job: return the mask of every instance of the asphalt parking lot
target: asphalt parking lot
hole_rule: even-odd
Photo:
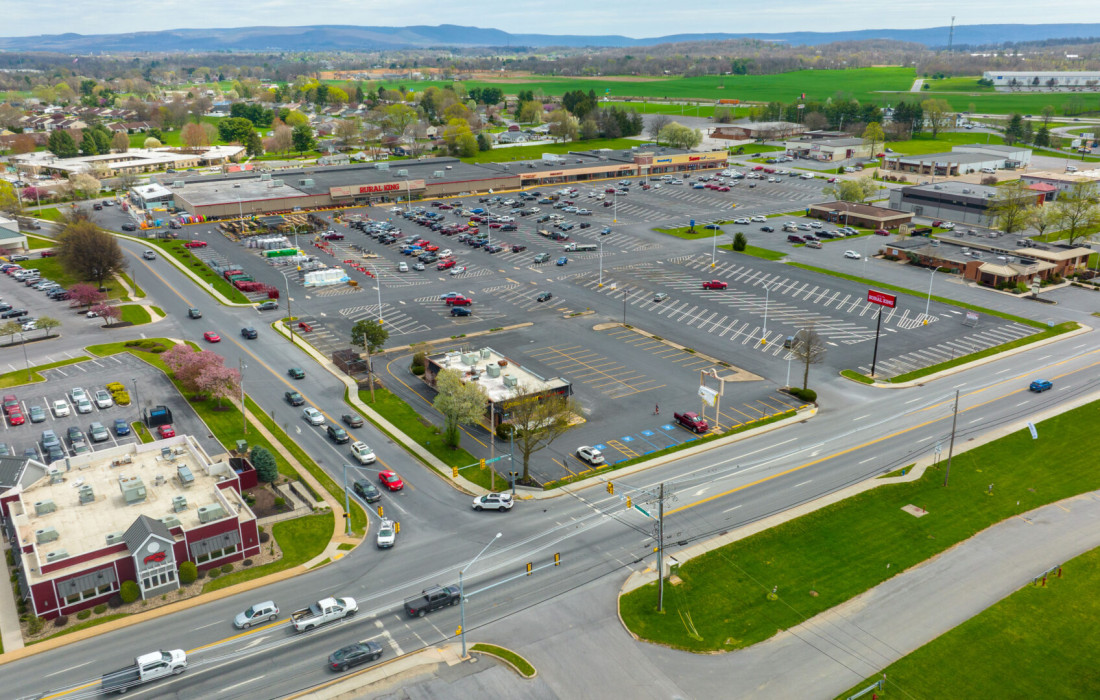
[[[210,434],[196,414],[163,373],[150,367],[126,352],[42,371],[47,382],[0,390],[3,395],[16,395],[27,421],[22,425],[14,426],[5,420],[0,431],[0,442],[8,445],[11,454],[21,454],[33,448],[40,457],[44,456],[41,442],[42,430],[53,430],[61,440],[65,456],[74,456],[72,443],[65,437],[69,428],[76,427],[87,434],[91,422],[101,422],[110,432],[110,440],[98,443],[87,442],[93,451],[136,441],[136,435],[118,436],[113,428],[117,418],[131,423],[138,420],[139,404],[145,408],[163,404],[171,410],[177,433],[193,435],[211,455],[219,454],[225,451]],[[115,405],[100,409],[93,400],[91,413],[79,414],[71,398],[72,388],[79,387],[92,395],[108,383],[115,381],[123,383],[131,396],[130,406]],[[32,423],[29,416],[32,405],[45,410],[46,418],[42,422]],[[52,406],[60,400],[68,410],[68,416],[57,416]],[[40,358],[48,363],[50,358]]]

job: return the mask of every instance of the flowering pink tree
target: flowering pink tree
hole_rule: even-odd
[[[180,382],[184,390],[193,394],[195,398],[201,398],[209,394],[216,383],[212,378],[203,378],[214,369],[224,369],[224,358],[217,354],[206,350],[198,351],[185,344],[177,344],[161,355],[162,359],[172,372],[175,379]]]
[[[89,306],[100,303],[106,298],[106,294],[100,291],[93,285],[85,283],[76,283],[69,289],[70,299],[70,306],[77,306],[82,307]]]
[[[118,306],[110,305],[103,303],[97,303],[90,310],[105,320],[104,327],[117,323],[121,317],[121,310]]]
[[[234,397],[239,394],[241,386],[241,376],[239,370],[227,367],[223,365],[210,365],[203,369],[195,380],[199,392],[217,400],[217,408],[222,408],[222,399]]]

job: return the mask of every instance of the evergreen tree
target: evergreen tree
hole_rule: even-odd
[[[85,156],[97,155],[99,152],[97,144],[94,136],[89,129],[83,135],[80,146],[80,153]]]

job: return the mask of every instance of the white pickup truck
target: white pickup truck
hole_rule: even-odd
[[[101,680],[101,690],[106,693],[124,693],[131,688],[161,678],[182,673],[187,667],[186,653],[180,649],[169,651],[157,651],[136,657],[134,665],[105,674]]]
[[[305,608],[292,613],[291,620],[295,630],[299,632],[308,631],[327,623],[353,615],[358,611],[357,602],[352,598],[336,598],[330,597],[321,600]]]

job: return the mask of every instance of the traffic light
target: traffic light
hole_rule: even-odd
[[[379,505],[378,507],[377,505],[377,513],[380,518],[383,517],[383,506]]]
[[[458,478],[459,474],[459,469],[457,466],[453,466],[452,469],[452,474],[453,478]]]
[[[626,499],[626,506],[628,509],[632,508],[632,500],[629,496]]]
[[[610,494],[614,494],[614,487],[613,482],[608,481],[606,486],[607,492]]]
[[[530,576],[531,575],[533,566],[531,562],[526,563],[526,571],[528,576]]]
[[[463,630],[461,626],[458,626],[455,632],[456,635],[461,635]]]
[[[554,556],[554,565],[559,567],[560,563],[560,553],[555,553]]]
[[[394,525],[395,533],[399,533],[400,531],[400,525],[399,521],[395,521]]]
[[[480,469],[482,470],[486,469],[486,459],[481,457],[480,462]]]

